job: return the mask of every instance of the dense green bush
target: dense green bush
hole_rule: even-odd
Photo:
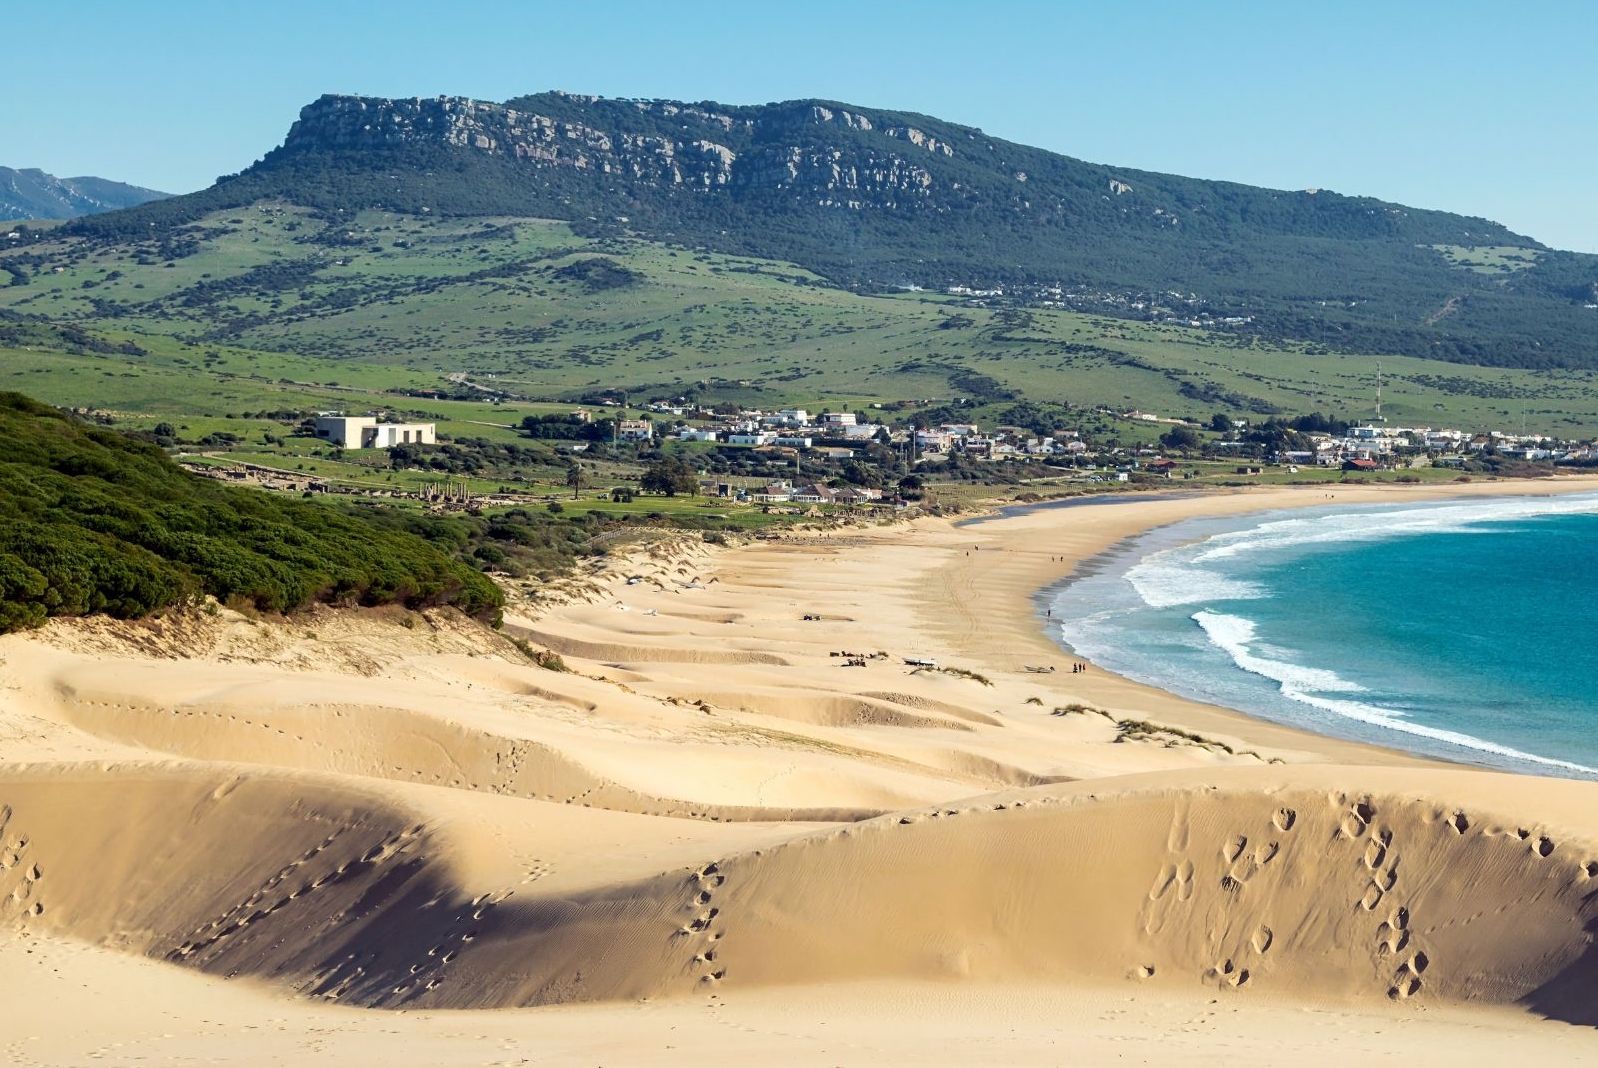
[[[103,613],[128,619],[205,595],[266,611],[287,611],[316,602],[369,605],[399,602],[412,607],[451,605],[484,619],[496,619],[503,598],[491,581],[416,533],[347,512],[335,503],[288,498],[190,476],[151,445],[105,429],[90,427],[16,393],[0,393],[0,530],[0,633],[41,624],[47,617]]]

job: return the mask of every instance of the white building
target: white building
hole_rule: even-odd
[[[857,422],[856,414],[849,412],[826,412],[821,415],[820,425],[830,428],[854,426]]]
[[[728,443],[733,445],[754,446],[760,446],[771,444],[775,439],[777,435],[768,432],[760,431],[741,431],[730,434],[727,439]]]
[[[617,432],[620,439],[626,441],[653,441],[653,424],[649,419],[635,420],[621,419],[618,426]]]
[[[842,432],[841,436],[846,440],[855,441],[872,441],[883,428],[880,424],[858,424],[856,425],[846,425],[841,428]]]
[[[383,423],[373,416],[351,417],[336,413],[321,413],[315,419],[314,436],[347,450],[374,448],[387,448],[404,444],[436,444],[436,425],[416,423]]]

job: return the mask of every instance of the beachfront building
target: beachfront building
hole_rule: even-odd
[[[436,444],[436,425],[429,423],[404,423],[380,422],[376,416],[349,417],[339,412],[318,413],[313,432],[316,437],[346,450],[386,448],[404,444]]]
[[[793,499],[793,485],[786,481],[774,481],[766,484],[750,492],[749,496],[751,500],[760,503],[786,503]]]

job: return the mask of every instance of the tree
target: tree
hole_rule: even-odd
[[[631,488],[623,486],[616,486],[610,492],[611,501],[617,503],[632,503],[635,498],[634,492]]]
[[[646,469],[640,480],[640,488],[645,492],[673,496],[680,494],[691,495],[697,493],[698,485],[696,474],[680,459],[670,458],[656,462]]]
[[[858,486],[874,486],[880,484],[880,481],[872,469],[856,460],[848,460],[841,469],[841,475],[844,480]]]
[[[1159,439],[1162,446],[1168,449],[1185,451],[1198,448],[1201,444],[1201,439],[1197,431],[1187,426],[1174,426]]]
[[[1210,429],[1218,433],[1227,434],[1233,429],[1230,417],[1224,413],[1217,412],[1212,418],[1210,422]]]
[[[573,500],[577,499],[586,479],[586,473],[580,464],[573,462],[568,466],[565,481],[566,485],[573,490]]]

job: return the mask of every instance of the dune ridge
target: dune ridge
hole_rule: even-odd
[[[194,976],[243,982],[309,1028],[326,1006],[397,1010],[420,1042],[459,1011],[557,1006],[631,1028],[620,1007],[661,1004],[661,1012],[784,1011],[913,1018],[892,992],[915,989],[991,1023],[1005,1017],[994,997],[1171,1006],[1259,1021],[1305,1006],[1350,1021],[1350,1037],[1388,1020],[1471,1019],[1550,1048],[1598,1052],[1598,804],[1594,784],[1489,773],[1297,732],[1189,703],[1093,670],[1076,675],[1031,613],[1034,592],[1126,533],[1187,515],[1315,503],[1321,494],[1266,493],[1027,513],[965,527],[942,519],[720,549],[674,542],[608,561],[565,588],[514,606],[504,635],[445,612],[319,610],[290,621],[251,620],[224,610],[135,623],[78,620],[0,639],[0,940],[72,974],[116,976],[135,959],[159,965],[146,981],[177,991]],[[1265,1045],[1216,1029],[1195,1049],[1267,1063],[1300,1049],[1290,1028]],[[1105,1057],[1119,1033],[1110,1012],[1075,1024],[1079,1040]],[[539,668],[512,638],[561,653],[567,670]],[[510,1017],[526,1034],[553,1033],[555,1017]],[[902,1033],[885,1058],[927,1049]],[[1317,1031],[1315,1053],[1354,1052]],[[64,1038],[59,1064],[87,1055]],[[866,991],[844,1009],[832,991]]]

